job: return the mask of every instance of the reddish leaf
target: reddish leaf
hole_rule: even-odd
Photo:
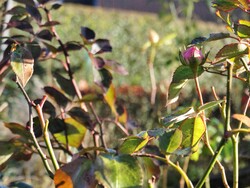
[[[245,115],[241,114],[235,114],[232,116],[235,120],[236,119],[241,122],[243,122],[246,126],[250,127],[250,118]]]
[[[112,50],[112,48],[109,42],[109,40],[105,39],[98,39],[92,44],[91,53],[94,54],[99,54],[105,52],[111,52]]]
[[[92,161],[86,158],[79,158],[63,166],[58,170],[56,171],[54,179],[55,187],[60,188],[80,188],[87,187],[92,188],[96,187],[97,183],[95,179],[94,168]]]
[[[82,46],[79,42],[71,41],[69,43],[68,41],[65,45],[64,43],[64,48],[68,51],[80,50],[82,47]],[[60,47],[62,46],[58,47],[58,51],[63,51],[62,47]]]
[[[35,33],[33,32],[33,28],[32,25],[28,22],[26,21],[12,20],[11,21],[7,23],[7,29],[9,28],[13,28],[13,27],[21,30],[24,31],[31,33]]]

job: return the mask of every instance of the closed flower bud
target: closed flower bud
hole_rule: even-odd
[[[153,44],[155,44],[159,42],[159,36],[157,32],[153,30],[150,30],[149,33],[149,41]]]
[[[204,59],[204,57],[201,51],[198,47],[194,46],[193,46],[189,48],[182,53],[183,58],[185,61],[187,65],[189,65],[194,64],[192,63],[198,64],[202,63]]]

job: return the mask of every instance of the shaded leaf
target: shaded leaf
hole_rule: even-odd
[[[19,3],[25,4],[26,5],[35,6],[35,4],[33,0],[13,0]]]
[[[52,32],[51,34],[50,30],[46,29],[42,30],[40,32],[36,33],[36,36],[42,39],[51,41],[53,37]]]
[[[49,124],[48,128],[49,130],[52,134],[59,133],[63,132],[67,130],[67,125],[64,121],[64,120],[57,118],[50,118],[49,120]]]
[[[28,32],[33,34],[34,32],[33,33],[33,28],[31,24],[27,21],[23,20],[22,21],[18,20],[10,20],[7,24],[7,29],[9,28],[13,28],[13,27],[20,30]]]
[[[112,48],[109,42],[109,40],[105,39],[97,39],[92,45],[91,49],[91,53],[94,54],[98,54],[106,52],[111,52],[112,50]]]
[[[91,29],[87,27],[81,27],[81,35],[85,43],[86,42],[90,42],[94,40],[95,38],[95,32]]]
[[[73,107],[75,108],[69,109],[71,110],[67,112],[71,117],[83,125],[87,128],[91,130],[93,130],[94,127],[92,126],[91,121],[89,114],[82,109],[83,108],[77,107]]]
[[[22,6],[16,6],[10,9],[11,10],[6,11],[6,14],[17,15],[23,15],[27,14],[27,13],[26,9]]]
[[[9,184],[10,187],[21,188],[32,188],[34,187],[26,183],[19,181],[15,181],[10,183]]]
[[[58,9],[62,6],[62,2],[56,2],[52,5],[51,9],[57,10]]]
[[[102,94],[96,93],[86,93],[88,94],[84,94],[80,100],[76,101],[77,102],[81,103],[82,102],[92,102],[96,101],[103,100],[103,98],[104,98]]]
[[[173,76],[172,81],[169,88],[168,101],[166,105],[169,105],[177,101],[179,97],[179,94],[181,90],[185,85],[189,79],[193,79],[194,78],[194,74],[191,68],[188,66],[180,65],[175,71]],[[202,68],[203,67],[199,67],[197,73],[199,77],[203,72],[204,72]]]
[[[45,23],[39,26],[42,27],[49,27],[53,26],[58,25],[61,23],[57,21],[49,21]]]
[[[65,131],[57,133],[54,134],[55,138],[60,142],[63,144],[67,144],[70,146],[78,148],[81,144],[85,136],[86,130],[87,130],[84,125],[78,122],[72,118],[66,118],[64,121],[64,122],[66,125],[66,131],[67,135],[65,135]]]
[[[217,60],[220,59],[228,59],[239,56],[245,54],[249,53],[248,52],[248,49],[246,45],[241,43],[230,43],[232,44],[228,44],[222,47],[216,55],[215,57]]]
[[[149,180],[153,178],[152,177],[156,178],[156,181],[158,181],[161,175],[161,171],[160,166],[155,163],[155,161],[152,161],[154,160],[148,157],[142,157],[143,163],[143,169],[144,169],[143,171],[147,173],[145,173],[146,177],[145,177],[147,181],[147,184]]]
[[[65,93],[72,97],[75,97],[76,95],[75,89],[73,85],[71,80],[67,79],[62,76],[57,72],[56,71],[53,75],[60,87]]]
[[[206,40],[207,42],[219,40],[223,39],[231,37],[230,36],[230,34],[228,33],[211,33],[207,39]]]
[[[78,42],[72,41],[67,42],[65,45],[64,43],[64,48],[68,51],[80,50],[82,47],[82,45]],[[63,51],[62,47],[60,45],[57,50],[58,51]]]
[[[52,103],[50,103],[50,102],[46,100],[44,104],[43,105],[43,109],[42,107],[43,113],[49,114],[51,117],[55,117],[56,115],[56,110]],[[34,100],[35,105],[36,104],[41,104],[39,103],[43,100],[41,99],[38,99]]]
[[[129,136],[131,137],[127,137],[119,148],[119,153],[124,154],[131,154],[140,150],[144,147],[145,147],[149,140],[149,137],[144,138],[136,136]]]
[[[123,65],[115,61],[111,60],[104,60],[105,64],[104,63],[104,68],[109,69],[107,70],[111,70],[122,75],[128,75],[128,72]]]
[[[159,137],[158,142],[159,140],[159,145],[160,151],[164,154],[170,154],[174,152],[174,151],[180,147],[182,140],[182,132],[178,129],[174,129],[176,130],[171,130],[166,132],[161,136]]]
[[[32,55],[32,56],[35,60],[39,58],[41,54],[42,51],[40,46],[38,42],[35,40],[32,41],[27,43],[26,42],[25,46]]]
[[[7,161],[14,153],[15,151],[15,147],[12,142],[8,141],[0,141],[0,165],[1,165]]]
[[[131,157],[133,156],[127,155],[119,155],[117,156],[105,154],[106,155],[100,155],[97,157],[96,164],[96,169],[95,174],[96,178],[100,184],[101,184],[105,187],[130,187],[137,188],[142,187],[143,181],[142,182],[143,176],[142,170],[136,158]]]
[[[13,134],[15,134],[19,135],[28,140],[31,139],[32,139],[32,137],[29,131],[23,126],[17,123],[4,123],[4,126],[10,130]]]
[[[47,86],[45,88],[44,86],[44,90],[52,99],[53,97],[53,99],[59,106],[66,107],[66,106],[70,100],[61,92],[57,89],[53,87]]]
[[[157,137],[162,136],[165,132],[165,128],[158,128],[156,129],[148,130],[147,132],[148,136],[153,137]]]
[[[106,90],[110,87],[111,87],[113,78],[112,75],[107,69],[103,68],[104,69],[100,69],[99,72],[101,79],[102,80],[96,83],[99,84],[102,88]]]
[[[54,183],[57,188],[80,188],[87,187],[91,188],[96,186],[96,183],[94,173],[94,166],[91,160],[82,157],[76,159],[71,162],[64,165],[58,170],[55,173],[54,179]]]
[[[235,114],[232,116],[235,120],[236,119],[241,122],[245,124],[246,126],[250,127],[250,118],[245,115],[241,114]]]
[[[219,101],[214,101],[203,104],[205,105],[199,106],[198,111],[200,112],[204,110],[207,110],[214,107],[215,106],[219,105],[221,103],[225,101],[223,100],[217,100]]]
[[[185,148],[191,147],[191,148],[197,145],[197,144],[203,135],[206,129],[206,128],[201,117],[199,116],[194,117],[196,118],[191,118],[187,119],[181,124],[180,129],[182,132],[183,136],[183,140],[181,145]]]
[[[18,45],[13,45],[11,51],[12,51],[11,56],[11,65],[12,69],[18,78],[22,86],[25,87],[25,86],[31,77],[33,73],[34,60],[31,53],[25,48],[22,47]]]
[[[244,38],[249,38],[250,36],[250,21],[246,20],[239,20],[239,23],[234,25],[234,28],[235,32],[239,37]]]
[[[39,8],[37,8],[34,6],[26,5],[26,9],[29,14],[36,20],[38,24],[40,24],[42,20],[42,17],[38,9]]]

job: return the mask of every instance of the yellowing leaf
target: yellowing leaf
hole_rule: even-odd
[[[242,114],[234,114],[232,117],[235,119],[239,120],[237,121],[243,122],[246,126],[250,127],[250,118]]]
[[[33,73],[34,60],[30,51],[27,50],[27,49],[16,44],[13,44],[11,51],[12,51],[11,58],[11,64],[12,70],[13,70],[22,86],[25,87],[25,86],[32,75]]]
[[[69,145],[77,148],[78,147],[79,147],[83,140],[87,129],[86,128],[85,126],[72,118],[68,118],[63,121],[66,123],[67,129],[67,139],[66,138],[65,131],[63,131],[59,133],[55,133],[54,135],[56,139],[60,142],[64,144],[67,144],[67,141]]]
[[[117,115],[115,104],[116,100],[116,96],[115,89],[113,85],[114,84],[111,84],[107,92],[104,94],[104,98],[106,102],[107,102],[111,109],[114,114]]]

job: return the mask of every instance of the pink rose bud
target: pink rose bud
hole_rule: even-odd
[[[191,65],[189,64],[195,63],[196,65],[196,63],[200,64],[203,61],[204,57],[201,51],[198,47],[194,46],[191,47],[185,50],[182,54],[184,61],[185,59],[186,64]]]

